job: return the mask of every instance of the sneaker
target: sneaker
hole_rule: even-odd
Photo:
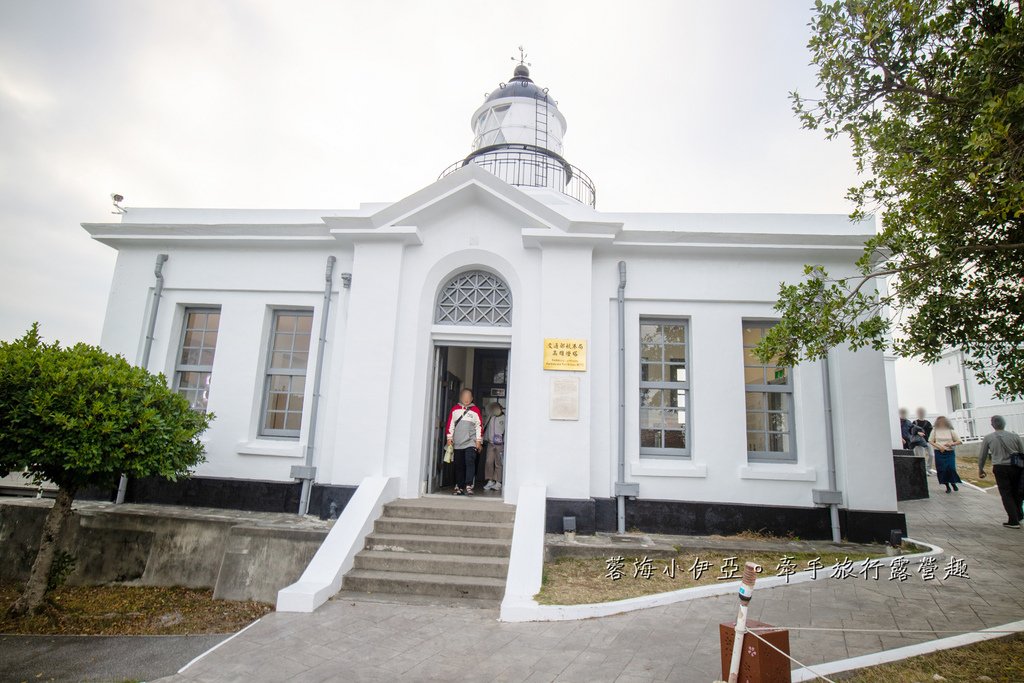
[[[494,484],[492,488],[492,490],[496,491],[500,491],[503,485],[499,482],[494,482]]]
[[[1001,525],[1007,528],[1014,529],[1022,529],[1021,524],[1018,523],[1014,523],[1006,522]]]
[[[495,482],[489,480],[483,487],[483,490],[492,490],[495,486]]]

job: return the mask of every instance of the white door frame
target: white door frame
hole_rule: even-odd
[[[425,417],[421,451],[420,479],[418,487],[421,496],[428,494],[426,489],[431,479],[432,458],[436,435],[434,423],[439,410],[437,405],[438,385],[437,359],[440,347],[489,348],[508,350],[508,369],[506,379],[507,399],[512,397],[511,383],[513,358],[512,353],[512,329],[508,327],[481,327],[434,325],[431,330],[429,350],[430,358],[428,365],[430,374],[428,381],[427,413]],[[505,500],[506,488],[502,488],[502,500]],[[506,435],[510,429],[506,422]],[[505,455],[506,466],[508,459],[506,450]]]

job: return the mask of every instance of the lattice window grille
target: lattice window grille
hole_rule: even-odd
[[[511,326],[512,300],[507,285],[495,275],[482,271],[470,271],[456,276],[445,286],[440,295],[435,318],[436,323],[441,324],[475,326]]]

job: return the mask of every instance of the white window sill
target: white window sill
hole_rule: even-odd
[[[814,482],[818,479],[815,468],[792,464],[784,464],[759,463],[748,465],[740,468],[740,479],[761,480],[800,481]]]
[[[235,451],[240,455],[272,456],[281,457],[291,457],[298,458],[304,455],[304,444],[297,441],[290,441],[266,439],[256,439],[246,442],[239,442]]]
[[[635,477],[676,477],[707,478],[707,465],[694,463],[690,461],[673,462],[664,460],[653,462],[630,462],[630,474]]]

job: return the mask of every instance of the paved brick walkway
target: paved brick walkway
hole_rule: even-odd
[[[344,601],[332,601],[312,615],[275,613],[178,676],[162,681],[382,681],[386,680],[549,681],[712,681],[719,676],[718,624],[734,617],[737,601],[729,595],[580,622],[499,624],[494,610]],[[960,493],[947,495],[932,483],[932,499],[904,503],[912,536],[942,546],[948,554],[939,559],[939,576],[928,583],[916,575],[904,583],[859,579],[828,579],[756,592],[750,617],[776,625],[872,629],[973,630],[1024,619],[1024,531],[1003,529],[1003,511],[996,495],[962,487]],[[944,634],[853,633],[792,631],[792,655],[809,665],[930,640]],[[942,579],[942,567],[950,555],[966,558],[970,579]]]
[[[58,636],[36,635],[0,635],[0,683],[80,683],[84,681],[128,681],[172,674],[189,661],[225,639],[225,635],[178,636]]]

